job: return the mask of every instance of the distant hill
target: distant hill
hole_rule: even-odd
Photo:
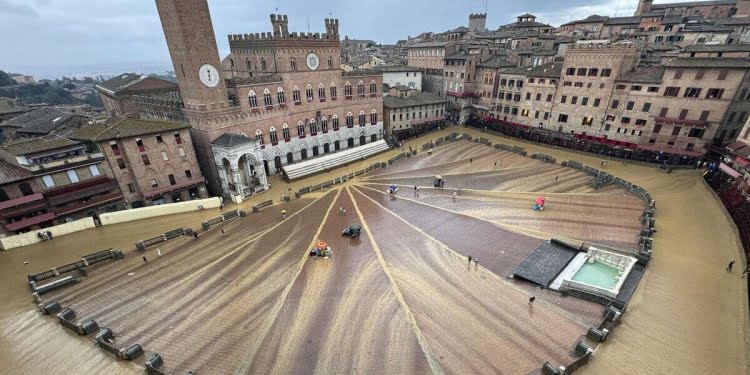
[[[16,85],[16,82],[5,72],[1,70],[0,71],[0,87]]]
[[[49,80],[45,80],[39,83],[18,85],[14,80],[10,78],[6,72],[0,70],[0,97],[5,97],[19,99],[25,103],[29,104],[40,103],[45,103],[53,105],[64,104],[89,104],[96,107],[102,107],[101,99],[92,89],[91,93],[77,94],[79,97],[74,96],[71,91],[81,86],[85,91],[86,86],[93,86],[97,81],[89,77],[84,78],[83,80],[73,79],[65,77],[53,81]]]

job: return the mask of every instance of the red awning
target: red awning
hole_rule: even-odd
[[[727,165],[723,163],[720,163],[720,169],[724,172],[730,175],[731,177],[736,178],[741,177],[741,174],[733,169]]]
[[[749,164],[750,166],[750,161],[740,156],[737,156],[734,161],[739,164],[744,168],[747,168]]]
[[[6,230],[9,232],[14,232],[18,230],[22,229],[54,219],[56,216],[54,212],[50,212],[42,215],[36,216],[19,221],[11,223],[5,225]]]
[[[24,196],[6,201],[0,202],[0,210],[1,210],[27,203],[32,202],[43,199],[43,195],[40,193],[35,193],[35,194]]]

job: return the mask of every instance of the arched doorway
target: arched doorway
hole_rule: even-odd
[[[377,136],[378,135],[374,134],[372,135],[371,136],[371,142],[373,142],[377,141]]]
[[[340,141],[336,140],[334,143],[334,151],[339,151],[340,149]]]
[[[319,155],[319,147],[317,146],[313,146],[312,151],[312,156],[315,157]]]
[[[270,172],[268,160],[263,160],[264,170],[266,176],[269,176],[270,174]]]
[[[359,145],[363,145],[366,144],[366,137],[365,135],[361,135],[359,141]]]
[[[307,158],[307,150],[303,148],[301,151],[301,158],[302,160],[306,160]]]
[[[289,165],[293,164],[294,160],[293,159],[293,153],[289,152],[286,156],[288,166]]]
[[[347,143],[347,147],[350,148],[354,147],[354,139],[355,138],[352,137],[348,138]]]
[[[323,146],[324,155],[325,154],[326,154],[330,152],[330,145],[327,143],[326,142]]]
[[[24,182],[19,184],[19,188],[22,194],[25,196],[33,195],[34,193],[32,189],[29,184]]]
[[[276,170],[280,170],[282,167],[281,157],[280,156],[276,156],[274,159],[274,165]]]

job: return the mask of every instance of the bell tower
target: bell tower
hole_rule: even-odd
[[[221,70],[221,64],[207,0],[156,0],[156,4],[173,65],[184,104],[186,109],[197,111],[208,111],[228,107],[228,96]]]

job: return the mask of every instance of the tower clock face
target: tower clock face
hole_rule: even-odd
[[[209,64],[203,64],[199,69],[199,77],[201,82],[206,86],[212,88],[217,86],[220,78],[218,70],[213,66]]]
[[[320,61],[318,56],[314,53],[309,53],[307,56],[306,61],[307,67],[311,70],[317,70],[320,64]]]

